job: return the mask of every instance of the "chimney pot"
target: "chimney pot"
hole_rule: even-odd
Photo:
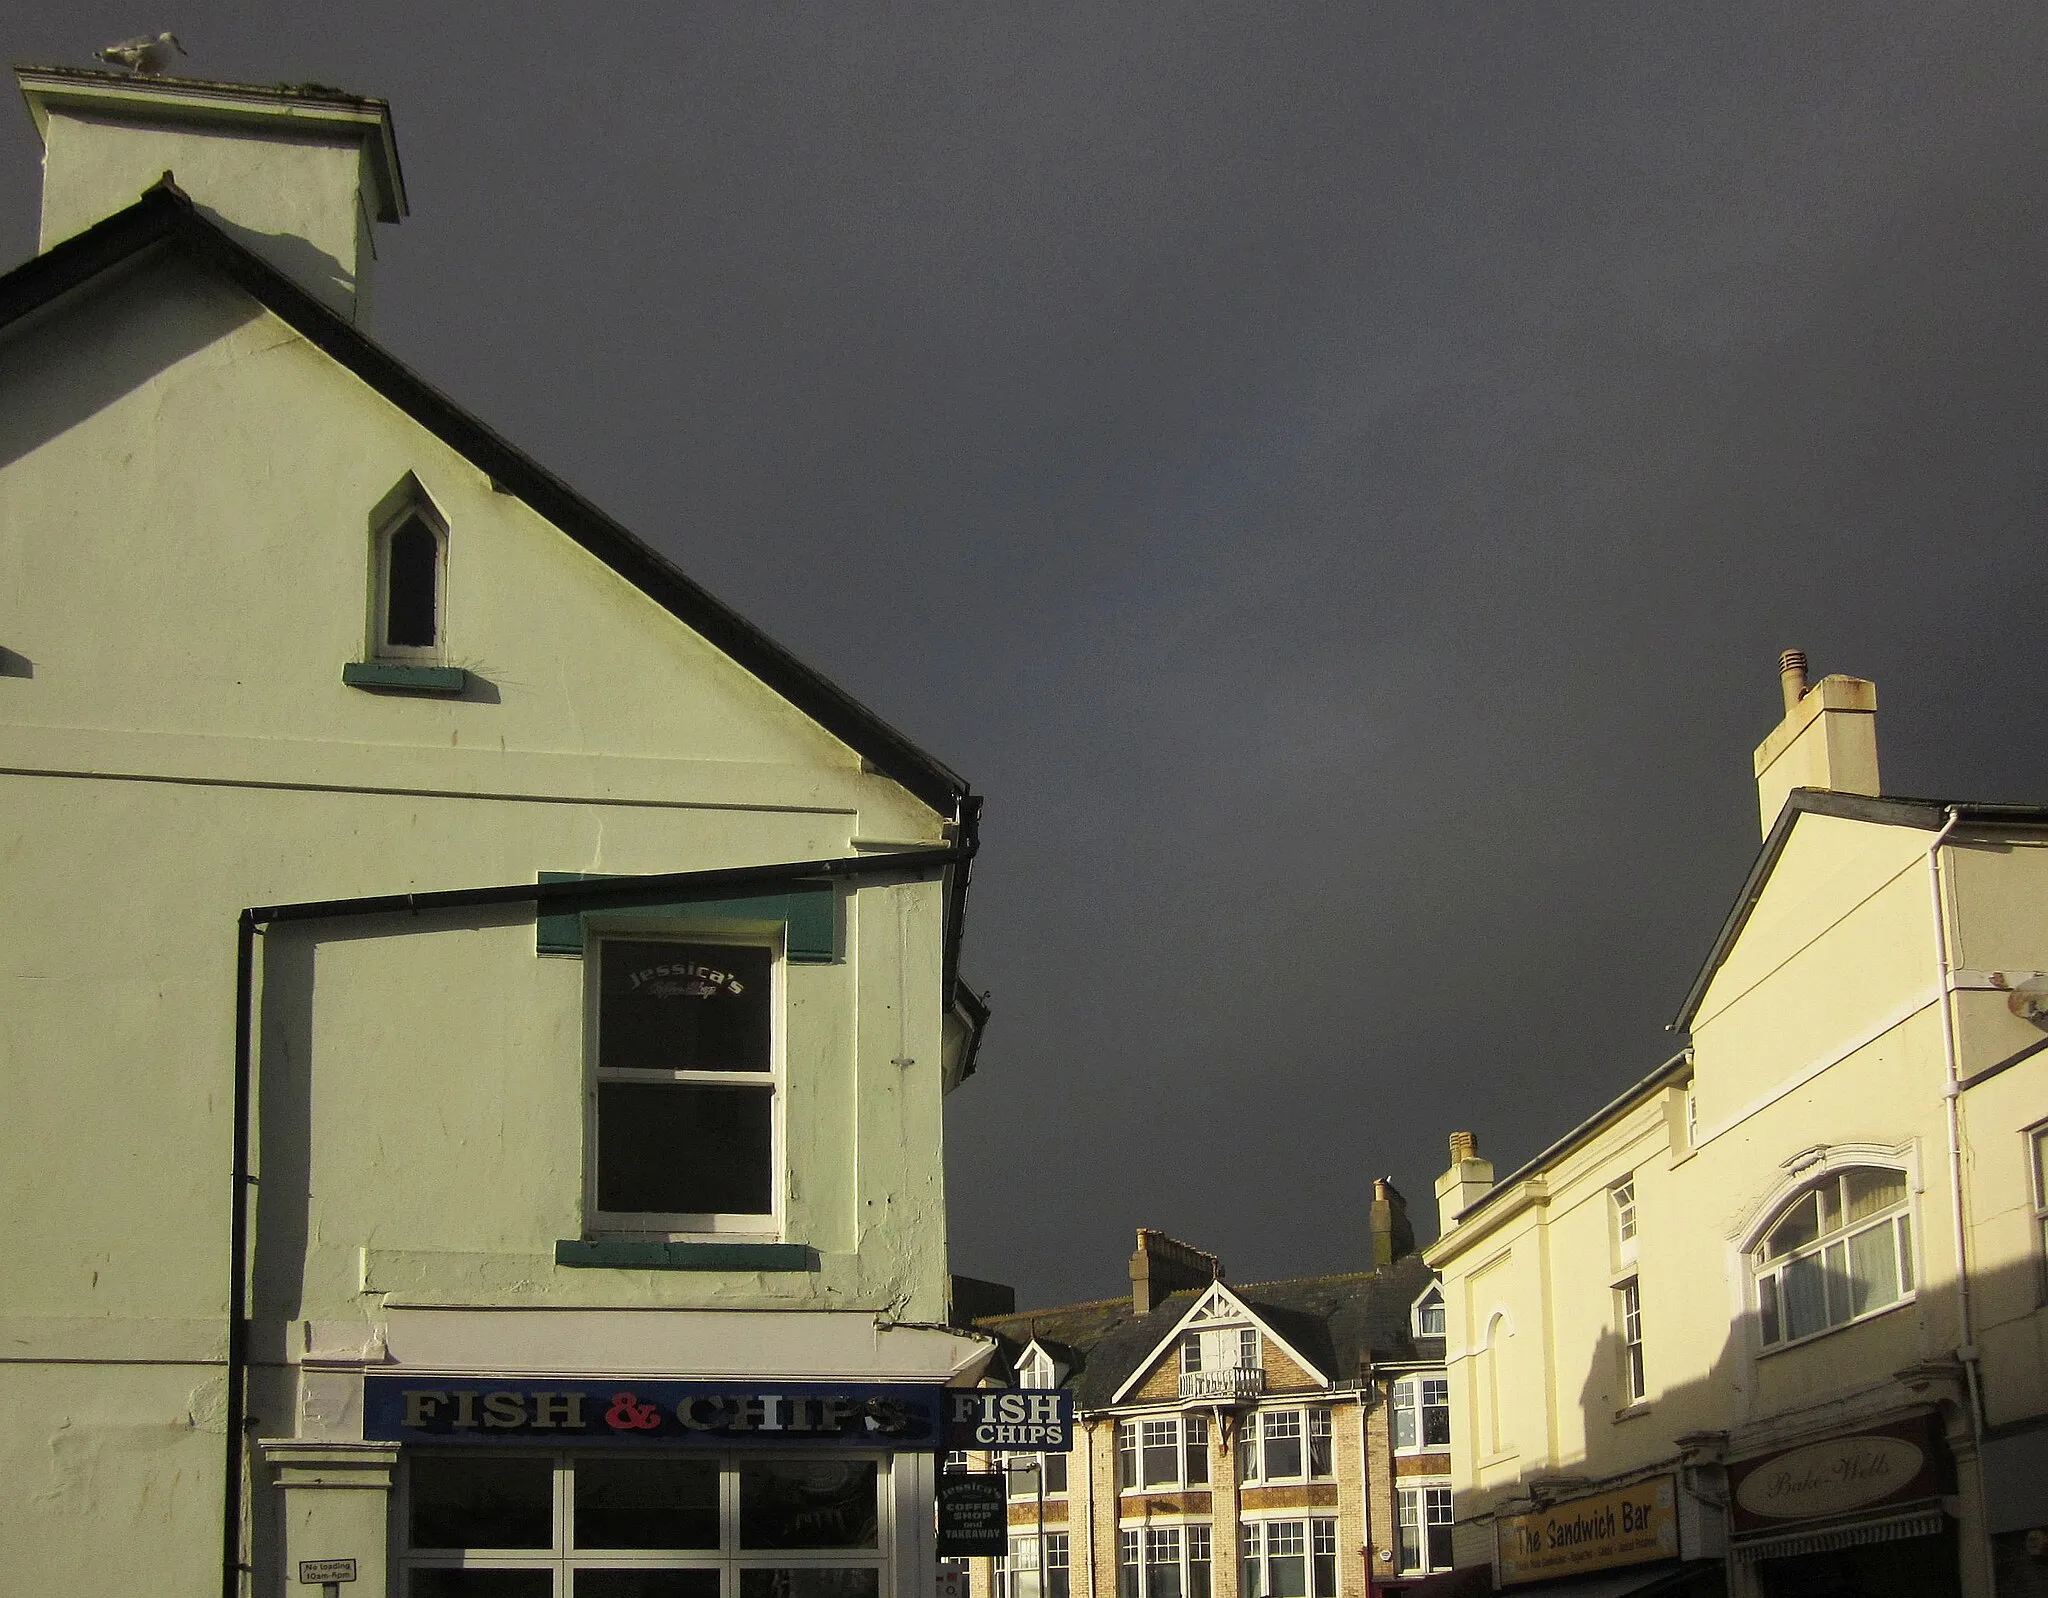
[[[1476,1157],[1477,1153],[1476,1135],[1470,1131],[1456,1131],[1451,1134],[1449,1140],[1449,1154],[1453,1163]]]
[[[1780,654],[1779,671],[1785,709],[1788,715],[1795,710],[1808,690],[1808,661],[1804,651],[1789,648]]]

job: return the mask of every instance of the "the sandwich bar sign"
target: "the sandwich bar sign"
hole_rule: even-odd
[[[1063,1452],[1071,1447],[1074,1402],[1068,1390],[949,1389],[908,1384],[641,1380],[626,1378],[578,1380],[372,1375],[364,1378],[365,1435],[368,1440],[443,1444],[677,1444],[721,1447],[789,1444],[881,1450],[1000,1449]]]

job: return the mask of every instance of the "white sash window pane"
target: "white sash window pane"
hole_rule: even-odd
[[[1268,1480],[1297,1477],[1302,1474],[1302,1436],[1301,1416],[1299,1411],[1276,1411],[1261,1416],[1262,1478]]]

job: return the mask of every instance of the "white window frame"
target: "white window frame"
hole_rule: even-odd
[[[1209,1456],[1210,1423],[1206,1414],[1154,1413],[1118,1418],[1114,1435],[1118,1492],[1128,1494],[1189,1487],[1206,1490],[1212,1486],[1213,1469]],[[1171,1427],[1177,1474],[1172,1478],[1149,1479],[1145,1470],[1147,1447],[1144,1430],[1148,1427]],[[1196,1457],[1202,1460],[1205,1474],[1198,1478],[1188,1470],[1189,1459]],[[1149,1447],[1155,1450],[1168,1445],[1154,1441]],[[1191,1435],[1199,1429],[1200,1439]]]
[[[720,1466],[720,1541],[716,1550],[580,1550],[573,1545],[573,1474],[576,1462],[602,1459],[609,1463],[633,1457],[601,1449],[535,1450],[470,1448],[406,1450],[390,1501],[389,1538],[398,1591],[407,1591],[411,1571],[422,1569],[539,1569],[556,1573],[556,1591],[567,1591],[578,1568],[705,1569],[725,1572],[720,1591],[737,1598],[738,1571],[749,1568],[875,1568],[880,1598],[891,1598],[897,1526],[894,1513],[896,1492],[891,1456],[885,1453],[711,1452],[695,1455]],[[548,1459],[551,1468],[553,1546],[547,1549],[414,1549],[410,1541],[412,1461],[424,1454],[445,1458],[502,1458],[513,1456]],[[876,1546],[872,1549],[742,1550],[739,1545],[739,1468],[746,1463],[765,1463],[777,1458],[876,1463]]]
[[[1033,1347],[1018,1364],[1017,1371],[1017,1384],[1020,1388],[1039,1389],[1049,1389],[1055,1386],[1053,1362],[1042,1348]]]
[[[1916,1302],[1921,1273],[1918,1259],[1919,1231],[1911,1169],[1885,1160],[1862,1159],[1832,1164],[1772,1205],[1764,1222],[1755,1229],[1746,1255],[1749,1304],[1756,1317],[1759,1352],[1767,1356],[1801,1346]],[[1771,1234],[1796,1206],[1812,1198],[1820,1189],[1858,1171],[1877,1171],[1899,1177],[1904,1189],[1904,1197],[1881,1212],[1819,1230],[1813,1240],[1774,1260],[1763,1257]],[[1846,1261],[1849,1243],[1882,1227],[1891,1227],[1893,1268],[1899,1293],[1885,1302],[1836,1320],[1825,1273],[1827,1255],[1840,1248]],[[1796,1337],[1790,1336],[1785,1279],[1791,1267],[1813,1260],[1822,1261],[1825,1325]],[[1767,1337],[1767,1321],[1775,1315],[1779,1336]]]
[[[1286,1533],[1291,1543],[1298,1527],[1308,1598],[1340,1598],[1346,1585],[1336,1515],[1307,1514],[1299,1510],[1280,1515],[1245,1519],[1240,1526],[1239,1573],[1240,1598],[1260,1598],[1270,1591],[1270,1560],[1290,1555],[1292,1548],[1275,1552],[1276,1531]],[[1317,1560],[1328,1559],[1330,1583],[1326,1591],[1317,1578]],[[1256,1574],[1245,1567],[1256,1565]]]
[[[1631,1406],[1644,1402],[1647,1397],[1647,1379],[1641,1311],[1640,1282],[1638,1276],[1630,1276],[1615,1287],[1617,1329],[1620,1341],[1621,1373],[1627,1404]]]
[[[1431,1410],[1442,1409],[1447,1432],[1450,1425],[1449,1382],[1447,1374],[1420,1373],[1397,1379],[1391,1388],[1389,1429],[1394,1453],[1398,1456],[1445,1452],[1451,1445],[1448,1436],[1443,1443],[1427,1443],[1427,1417]],[[1404,1445],[1399,1441],[1400,1418],[1404,1413],[1413,1417],[1414,1442]]]
[[[1153,1571],[1167,1565],[1174,1570],[1179,1589],[1178,1598],[1212,1598],[1215,1590],[1213,1527],[1208,1521],[1149,1520],[1141,1524],[1122,1526],[1118,1533],[1117,1592],[1120,1598],[1173,1598],[1162,1583],[1155,1584]],[[1205,1573],[1202,1590],[1196,1591],[1193,1572],[1199,1566]],[[1170,1539],[1174,1550],[1171,1559],[1158,1557],[1162,1547]],[[1197,1544],[1204,1550],[1205,1557],[1196,1558]]]
[[[1061,1467],[1061,1483],[1056,1489],[1047,1476],[1043,1495],[1047,1500],[1064,1499],[1068,1493],[1068,1455],[1064,1453],[996,1452],[990,1455],[991,1468],[1004,1473],[1008,1484],[1007,1495],[1012,1502],[1035,1501],[1039,1495],[1038,1476],[1046,1471],[1048,1460],[1058,1460]]]
[[[1416,1337],[1446,1337],[1448,1323],[1446,1303],[1440,1284],[1432,1284],[1415,1302],[1411,1309],[1411,1332]],[[1433,1332],[1425,1326],[1425,1318],[1433,1313],[1440,1323]]]
[[[414,480],[409,479],[385,501],[372,525],[370,603],[367,657],[372,660],[435,665],[445,660],[448,625],[448,574],[449,528],[446,520]],[[428,646],[392,643],[388,634],[392,543],[398,532],[415,520],[432,535],[435,545],[434,582],[434,641]]]
[[[1258,1328],[1246,1325],[1203,1325],[1190,1326],[1181,1335],[1178,1346],[1179,1372],[1183,1374],[1261,1368],[1262,1350]]]
[[[1623,1268],[1632,1267],[1637,1259],[1637,1241],[1639,1225],[1639,1215],[1634,1172],[1609,1187],[1610,1207],[1614,1232],[1616,1261]]]
[[[1439,1563],[1432,1557],[1430,1531],[1441,1526],[1447,1533],[1453,1524],[1453,1504],[1451,1482],[1447,1479],[1406,1479],[1396,1487],[1396,1572],[1403,1576],[1420,1576],[1454,1568],[1450,1556]],[[1411,1534],[1414,1554],[1411,1558]]]
[[[751,936],[691,928],[668,919],[653,925],[608,919],[588,931],[585,960],[586,1024],[584,1205],[591,1235],[677,1241],[782,1242],[786,1215],[787,1169],[785,1118],[787,1094],[787,965],[785,935]],[[769,1180],[771,1209],[768,1213],[612,1212],[599,1210],[599,1084],[608,1081],[638,1081],[740,1086],[768,1091],[770,1098]],[[692,1071],[654,1072],[602,1067],[599,1021],[604,942],[657,942],[765,949],[770,953],[770,1038],[768,1071]]]
[[[1070,1531],[1064,1527],[1043,1532],[1044,1566],[1040,1566],[1039,1533],[1034,1530],[1013,1533],[1009,1540],[1009,1553],[992,1558],[992,1598],[1068,1598],[1071,1592]],[[1046,1584],[1043,1577],[1056,1572],[1060,1580],[1055,1584]]]
[[[1336,1476],[1336,1452],[1334,1442],[1334,1410],[1325,1404],[1261,1406],[1240,1418],[1236,1466],[1240,1484],[1272,1485],[1334,1480]],[[1301,1470],[1299,1474],[1275,1475],[1266,1472],[1265,1450],[1270,1417],[1291,1417],[1296,1425],[1301,1457]],[[1319,1472],[1314,1469],[1315,1442],[1320,1436],[1329,1460],[1329,1470]]]

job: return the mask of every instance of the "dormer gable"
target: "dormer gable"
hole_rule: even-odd
[[[1328,1388],[1333,1381],[1263,1315],[1221,1281],[1212,1283],[1177,1319],[1111,1396],[1111,1404],[1129,1402],[1141,1396],[1239,1400],[1256,1397],[1267,1388],[1269,1370],[1282,1360],[1290,1387],[1297,1371],[1305,1385]]]

